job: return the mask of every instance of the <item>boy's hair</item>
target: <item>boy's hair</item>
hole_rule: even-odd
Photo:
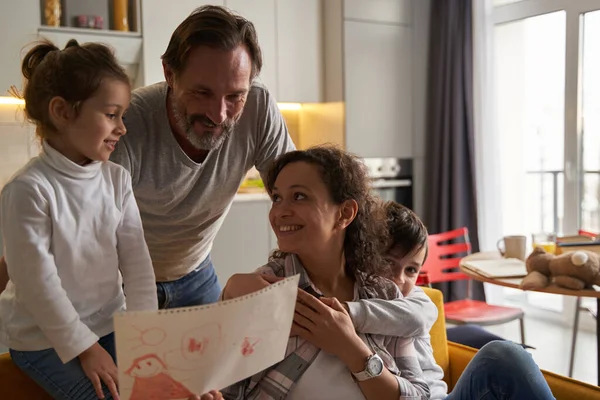
[[[387,222],[390,238],[390,244],[387,250],[399,249],[404,257],[411,253],[422,249],[427,248],[428,232],[424,224],[416,214],[407,207],[395,202],[391,201],[385,204],[385,208],[387,217]]]
[[[224,7],[211,5],[206,5],[196,9],[178,26],[172,35],[166,51],[162,56],[163,63],[171,68],[177,77],[183,71],[191,50],[198,46],[205,46],[226,51],[230,51],[241,45],[246,46],[252,61],[251,81],[259,75],[262,67],[262,55],[255,28],[252,22]]]
[[[112,52],[107,46],[97,43],[86,43],[80,46],[76,40],[71,39],[62,51],[49,40],[43,40],[28,51],[23,60],[21,69],[26,82],[24,91],[25,111],[27,118],[36,125],[36,133],[42,139],[50,137],[58,132],[50,120],[49,109],[50,101],[56,97],[61,97],[78,113],[80,107],[83,102],[94,95],[104,79],[115,79],[130,85],[129,79],[123,68],[119,65]]]

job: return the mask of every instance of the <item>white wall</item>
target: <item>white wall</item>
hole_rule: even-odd
[[[413,0],[413,6],[412,10],[413,20],[413,67],[413,73],[414,77],[413,86],[413,146],[414,168],[414,209],[417,214],[423,215],[424,207],[423,208],[425,187],[426,183],[425,176],[426,135],[427,105],[427,87],[429,36],[430,0]]]

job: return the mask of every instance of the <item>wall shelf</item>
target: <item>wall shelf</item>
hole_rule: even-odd
[[[40,27],[38,30],[38,35],[51,41],[58,47],[62,49],[70,39],[75,39],[81,44],[88,42],[96,42],[105,44],[113,48],[116,56],[119,62],[124,65],[139,64],[141,56],[142,46],[142,35],[130,32],[121,32],[80,28],[61,27],[57,28],[49,27]]]
[[[136,38],[141,38],[142,36],[140,32],[128,32],[112,30],[102,29],[81,28],[77,27],[62,27],[40,26],[38,31],[42,36],[46,33],[54,34],[55,33],[77,35],[83,35],[104,36],[113,37]]]

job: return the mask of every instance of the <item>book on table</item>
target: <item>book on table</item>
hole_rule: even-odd
[[[500,259],[463,261],[460,265],[487,278],[521,278],[526,276],[527,274],[526,266],[524,261],[514,258]]]

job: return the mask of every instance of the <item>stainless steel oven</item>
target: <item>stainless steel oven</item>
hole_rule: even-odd
[[[413,159],[387,158],[365,158],[364,161],[367,167],[372,184],[373,191],[385,201],[393,200],[412,209],[413,207]]]

